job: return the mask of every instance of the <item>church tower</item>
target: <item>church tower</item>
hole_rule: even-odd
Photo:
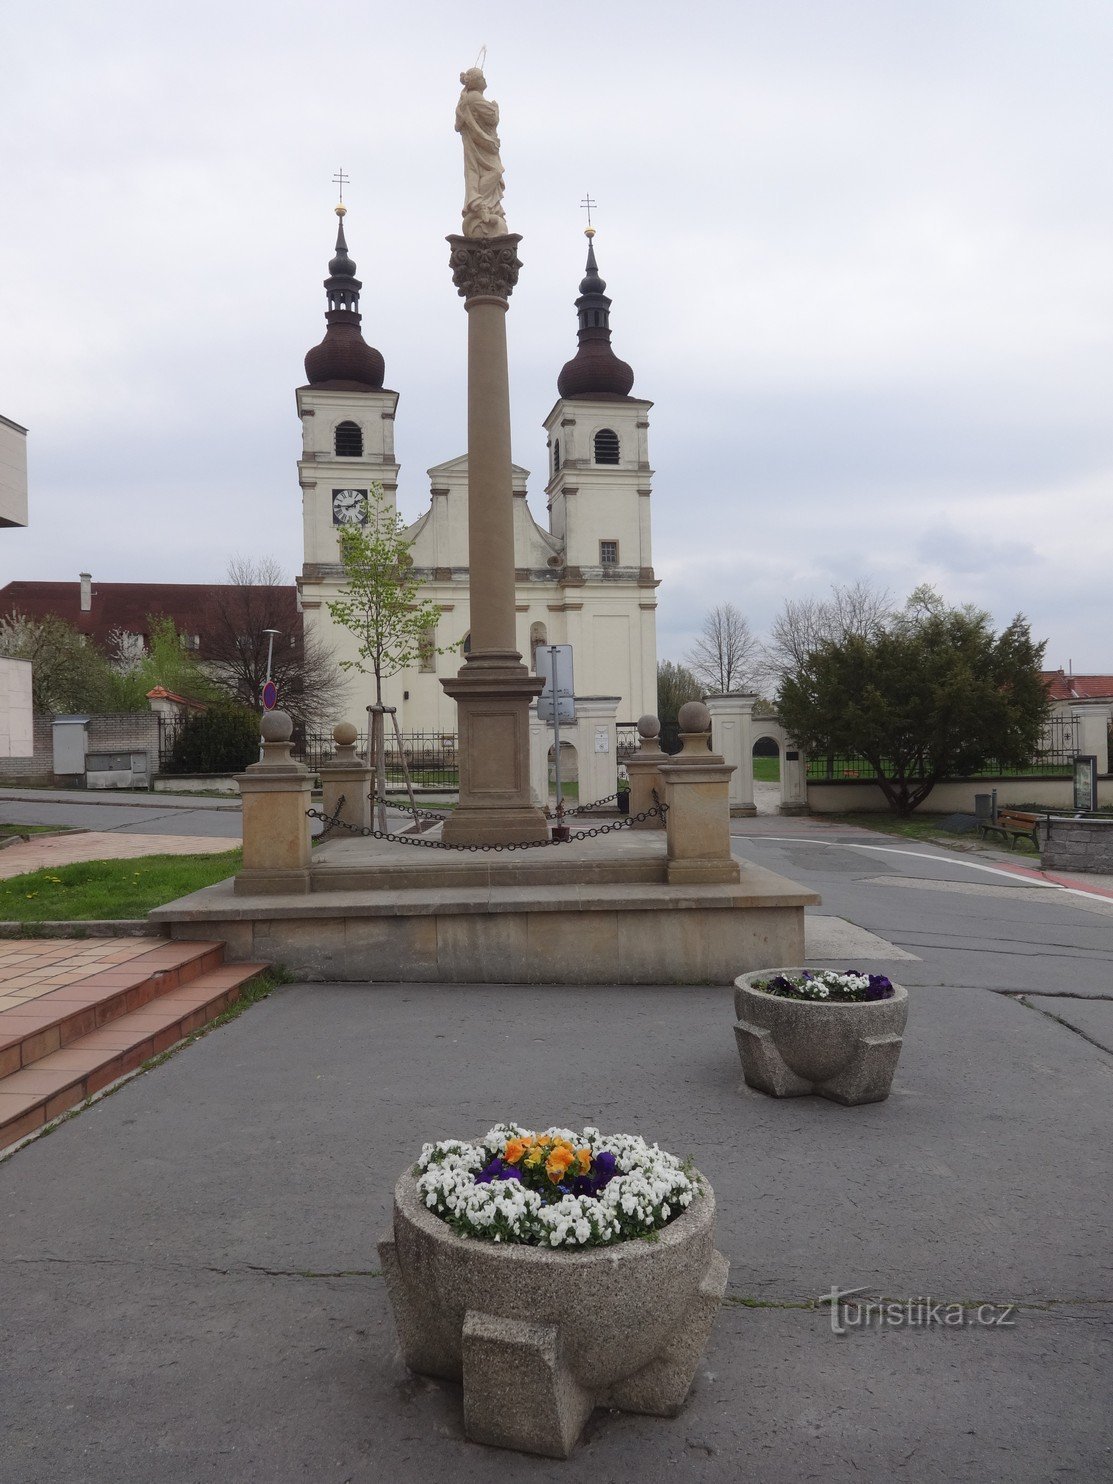
[[[398,394],[384,387],[384,360],[379,351],[364,342],[359,305],[361,283],[347,248],[344,229],[345,206],[335,208],[339,219],[336,247],[324,284],[327,304],[325,337],[305,357],[306,384],[296,389],[297,408],[302,424],[303,451],[297,468],[303,493],[304,561],[301,584],[303,606],[312,623],[325,598],[334,597],[340,579],[338,533],[344,525],[366,523],[368,494],[373,481],[382,485],[386,507],[396,508],[399,467],[395,459],[393,430]]]
[[[579,324],[577,353],[561,370],[557,384],[559,399],[543,423],[548,436],[549,479],[546,487],[551,534],[563,544],[564,565],[560,575],[560,620],[551,626],[573,645],[577,693],[598,695],[615,689],[615,674],[630,676],[623,694],[624,721],[656,710],[656,585],[652,564],[650,504],[652,472],[648,454],[649,401],[631,396],[635,372],[611,349],[610,302],[594,255],[594,228],[589,226],[586,270],[576,304]]]

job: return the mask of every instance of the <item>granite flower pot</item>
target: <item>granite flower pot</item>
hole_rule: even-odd
[[[860,1002],[819,1002],[783,998],[754,988],[754,983],[768,980],[777,973],[800,974],[801,968],[756,970],[735,979],[736,1037],[746,1084],[776,1097],[816,1094],[849,1106],[887,1099],[901,1049],[908,1010],[908,990],[894,982],[892,998]]]
[[[729,1263],[714,1247],[714,1195],[706,1179],[692,1204],[649,1240],[634,1240],[580,1250],[554,1249],[461,1237],[422,1204],[413,1173],[406,1172],[394,1188],[393,1232],[378,1245],[405,1365],[415,1372],[462,1382],[465,1432],[474,1441],[560,1458],[568,1456],[595,1405],[663,1416],[675,1416],[683,1405],[725,1289]]]

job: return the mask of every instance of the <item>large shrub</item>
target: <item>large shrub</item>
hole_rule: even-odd
[[[173,744],[170,756],[163,770],[168,773],[228,774],[241,771],[259,758],[260,738],[258,715],[244,707],[218,704],[184,719]]]

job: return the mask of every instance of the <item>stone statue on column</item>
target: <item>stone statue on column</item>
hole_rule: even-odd
[[[459,74],[463,89],[456,107],[455,128],[463,140],[465,178],[465,202],[462,214],[464,236],[484,238],[505,235],[508,229],[502,205],[504,182],[498,133],[499,111],[497,103],[484,97],[486,80],[482,71],[477,66]]]

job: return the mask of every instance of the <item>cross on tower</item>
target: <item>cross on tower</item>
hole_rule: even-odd
[[[333,182],[339,185],[339,195],[340,203],[343,204],[343,189],[345,184],[350,182],[350,178],[341,168],[332,178]]]
[[[598,205],[591,197],[589,192],[581,203],[581,209],[587,210],[587,221],[589,231],[592,227],[591,212]]]

